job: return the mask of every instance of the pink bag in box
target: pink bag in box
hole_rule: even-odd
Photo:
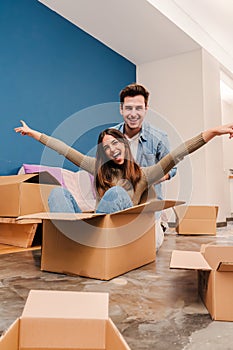
[[[82,211],[93,211],[95,208],[96,196],[94,186],[94,180],[92,175],[87,172],[83,170],[77,171],[79,172],[74,172],[69,170],[58,167],[54,167],[42,165],[32,164],[23,164],[23,169],[26,174],[31,173],[36,173],[44,171],[48,172],[58,180],[62,187],[67,188],[71,192],[79,206]]]

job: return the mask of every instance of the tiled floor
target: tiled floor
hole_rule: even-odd
[[[44,272],[40,271],[40,250],[22,252],[0,255],[0,332],[4,331],[22,312],[29,290],[36,289],[108,292],[110,296],[110,315],[113,320],[133,350],[161,350],[165,349],[178,350],[182,349],[187,350],[195,349],[212,350],[219,349],[224,350],[233,349],[233,322],[222,322],[212,321],[207,311],[198,297],[197,288],[197,275],[195,271],[170,270],[169,266],[172,249],[193,250],[199,250],[201,244],[210,242],[233,244],[233,225],[230,221],[227,227],[218,229],[217,236],[179,236],[172,230],[165,236],[165,240],[157,255],[156,262],[130,272],[110,281],[103,281]]]

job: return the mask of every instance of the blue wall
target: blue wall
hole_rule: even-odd
[[[36,0],[0,0],[0,7],[0,138],[1,142],[0,153],[0,175],[15,174],[22,163],[40,163],[43,146],[32,139],[27,137],[22,137],[14,132],[13,128],[19,125],[19,120],[23,119],[36,129],[51,134],[65,120],[76,113],[83,110],[89,111],[91,106],[113,102],[119,102],[119,91],[126,85],[136,80],[136,66],[130,62],[40,3]],[[87,152],[94,146],[99,131],[103,128],[102,124],[110,125],[121,120],[118,110],[114,106],[109,117],[101,120],[101,116],[97,114],[90,124],[82,112],[80,123],[87,125],[83,128],[88,131],[83,134],[78,145],[83,152]],[[74,170],[74,166],[66,160],[65,167]],[[66,130],[64,134],[70,131]]]

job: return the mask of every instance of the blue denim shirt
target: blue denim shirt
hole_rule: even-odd
[[[141,131],[140,132],[136,161],[140,166],[144,167],[149,166],[155,164],[167,154],[170,152],[170,147],[167,134],[161,130],[157,129],[147,122],[143,122]],[[158,199],[163,199],[162,188],[162,184],[160,183],[155,186],[156,194]],[[124,121],[123,122],[113,127],[124,133]],[[175,167],[169,172],[170,178],[176,175],[177,168]]]

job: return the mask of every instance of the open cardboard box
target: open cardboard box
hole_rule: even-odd
[[[53,291],[31,290],[28,297],[21,317],[16,320],[8,330],[0,339],[0,350],[68,350],[131,350],[109,316],[108,311],[108,293],[104,293],[57,291]]]
[[[0,176],[0,217],[16,217],[27,214],[45,211],[48,211],[48,206],[47,202],[51,189],[56,185],[61,185],[52,175],[47,172],[42,172],[38,174],[27,174],[4,176]]]
[[[201,245],[201,252],[191,251],[182,251],[174,250],[171,257],[170,268],[175,269],[189,269],[198,271],[198,291],[213,320],[229,321],[233,321],[233,298],[232,300],[233,292],[233,246],[207,245]]]
[[[177,227],[176,230],[178,234],[183,235],[216,235],[216,220],[218,212],[218,207],[214,206],[181,206],[173,208],[176,216]]]
[[[18,219],[25,223],[29,220],[34,220],[38,219],[43,221],[41,269],[46,271],[76,275],[100,279],[107,280],[154,261],[156,256],[155,237],[155,211],[159,211],[176,205],[183,204],[183,202],[154,200],[111,214],[84,213],[80,214],[50,213],[41,213],[23,216]]]

